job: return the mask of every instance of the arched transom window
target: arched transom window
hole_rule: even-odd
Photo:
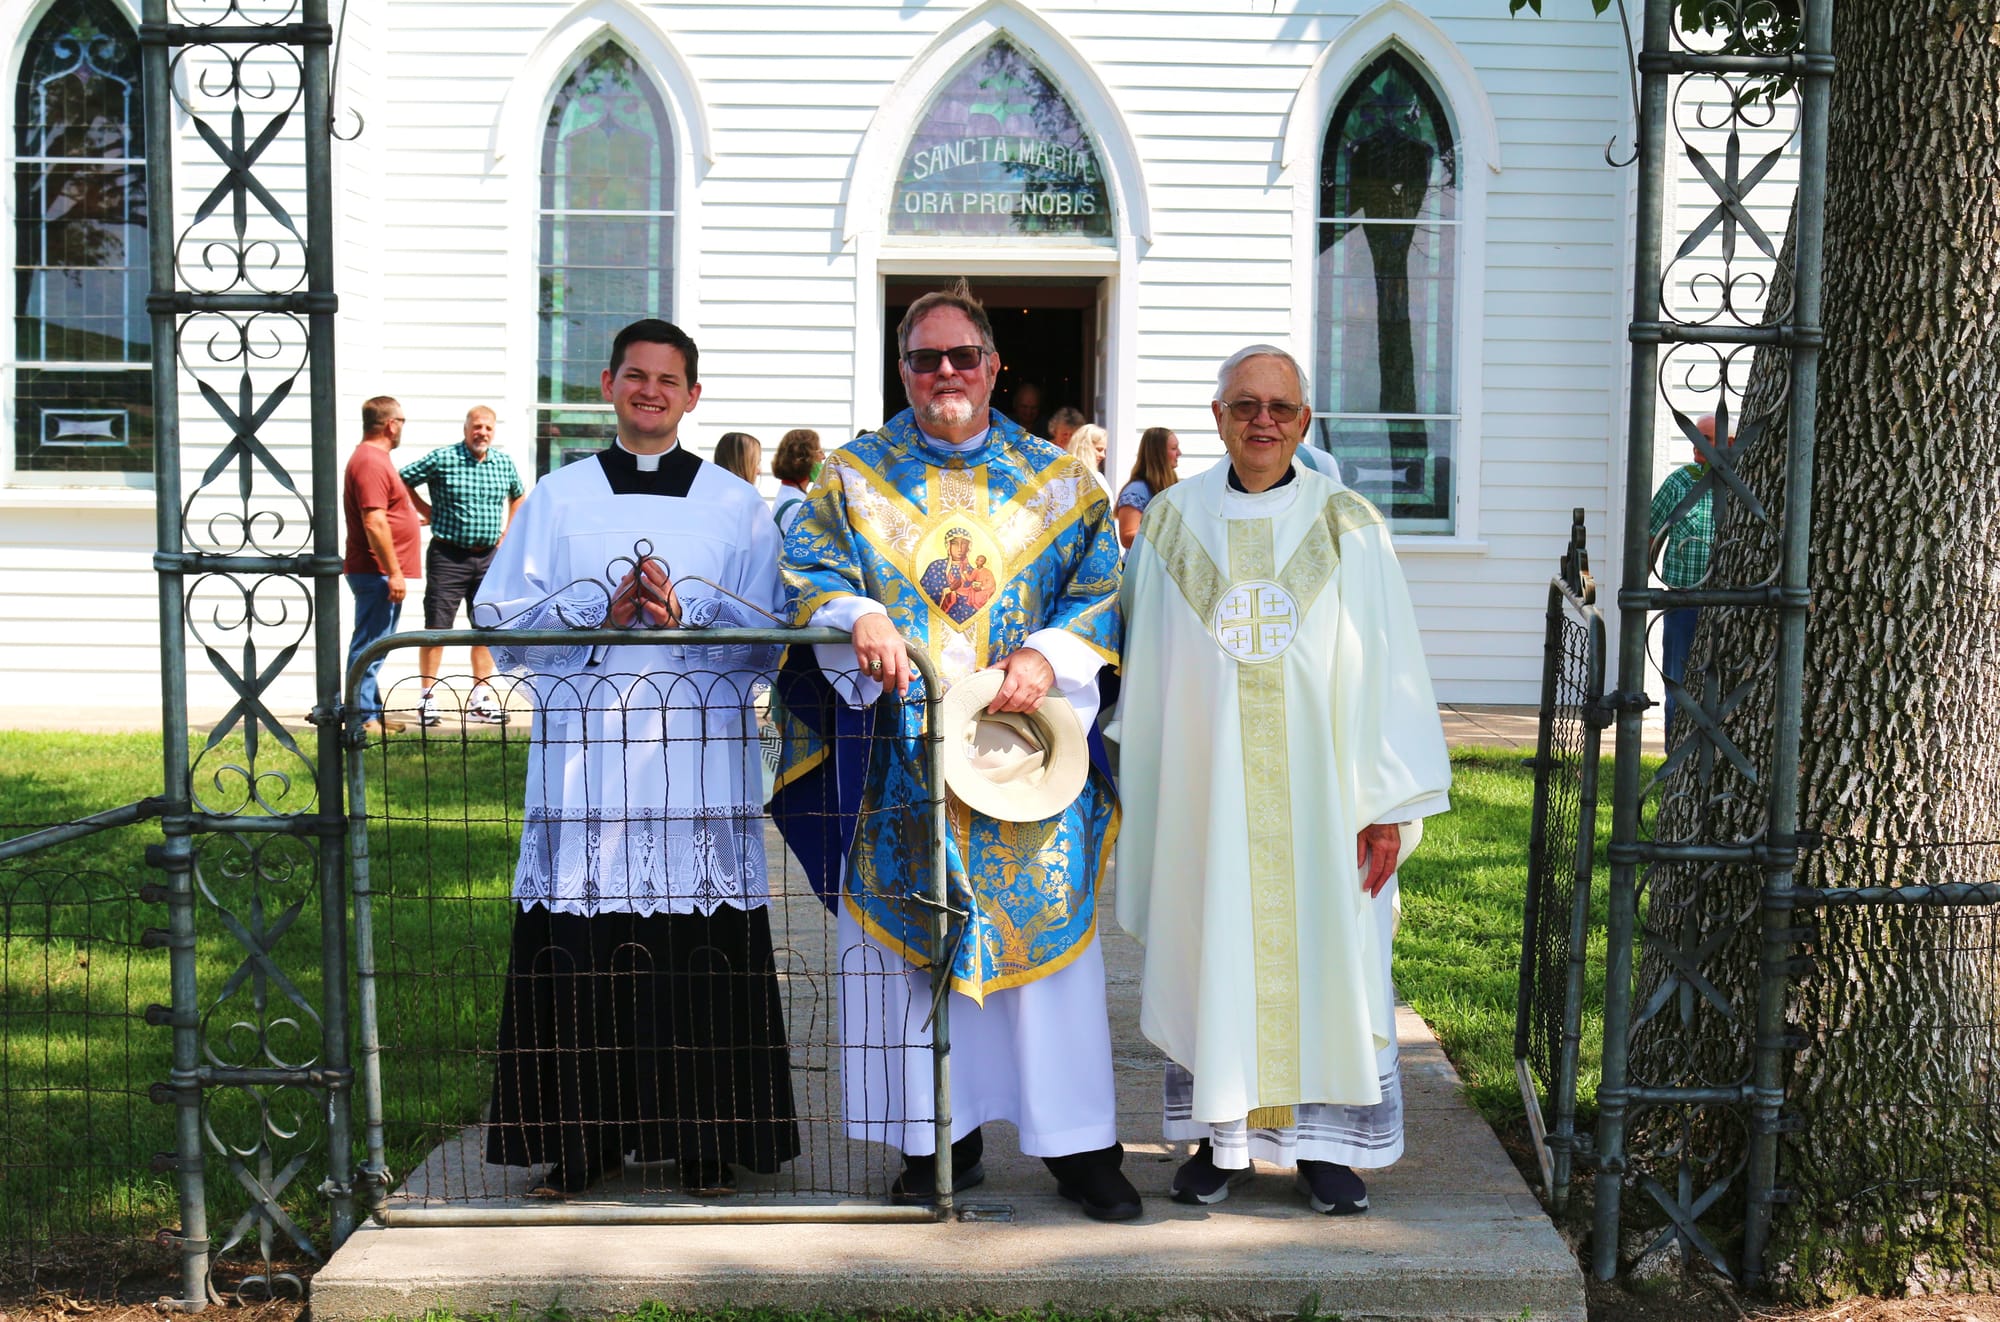
[[[993,40],[943,85],[927,107],[902,159],[888,223],[890,234],[967,237],[1027,237],[1112,242],[1114,217],[1097,152],[1077,113],[1055,83],[1020,49],[1003,37]]]
[[[616,429],[608,404],[602,403],[598,384],[617,330],[640,317],[674,317],[675,150],[672,126],[659,90],[625,48],[608,40],[587,54],[556,94],[547,121],[542,158],[538,279],[540,333],[537,462],[540,473],[606,446]]]
[[[1456,385],[1460,229],[1458,156],[1448,110],[1432,83],[1408,58],[1392,49],[1373,59],[1343,91],[1331,118],[1322,147],[1314,366],[1317,440],[1338,458],[1345,481],[1379,505],[1397,532],[1450,533],[1453,529],[1453,461],[1460,423]]]
[[[111,0],[60,0],[37,25],[28,42],[17,87],[15,125],[14,472],[23,481],[38,475],[130,474],[151,472],[153,452],[149,321],[144,299],[149,285],[146,176],[138,42],[133,30]]]

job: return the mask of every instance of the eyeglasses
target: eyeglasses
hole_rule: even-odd
[[[978,368],[986,355],[992,351],[981,345],[962,345],[944,349],[920,349],[907,351],[903,356],[903,362],[914,374],[927,375],[938,371],[947,358],[955,370],[967,373]]]
[[[1225,406],[1231,417],[1238,421],[1247,423],[1255,421],[1261,413],[1268,412],[1273,422],[1283,426],[1294,421],[1304,412],[1302,404],[1281,400],[1267,401],[1245,398],[1231,401]]]

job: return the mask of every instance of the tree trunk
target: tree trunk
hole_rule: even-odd
[[[1819,382],[1801,776],[1801,818],[1826,844],[1803,855],[1797,880],[1815,887],[1995,880],[2000,824],[2000,316],[2000,0],[1841,0],[1836,12],[1824,258],[1824,343]],[[1777,1207],[1766,1267],[1779,1287],[1807,1297],[1993,1288],[2000,1275],[2000,1027],[1995,907],[1963,909],[1869,908],[1807,916],[1818,969],[1794,982],[1787,1017],[1806,1044],[1788,1059],[1785,1112],[1806,1126],[1783,1140],[1778,1181],[1799,1199]],[[1634,1034],[1633,1083],[1733,1084],[1747,1080],[1758,982],[1760,876],[1755,870],[1684,866],[1651,868],[1644,879],[1647,929],[1684,947],[1719,940],[1698,966],[1733,1008],[1726,1013],[1652,948],[1642,959],[1638,1010],[1662,1002]],[[1675,769],[1650,813],[1656,839],[1722,841],[1760,838],[1770,763],[1775,629],[1768,612],[1707,608],[1700,616],[1689,683],[1709,707],[1736,696],[1723,730],[1759,772],[1754,782],[1709,750]],[[1682,1147],[1703,1154],[1695,1193],[1742,1160],[1743,1124],[1721,1107],[1689,1117],[1653,1111],[1634,1122],[1633,1164],[1670,1188]],[[1740,421],[1748,443],[1736,463],[1766,511],[1783,505],[1784,355],[1767,353],[1756,367]],[[1772,528],[1728,501],[1709,586],[1772,583],[1779,554]]]

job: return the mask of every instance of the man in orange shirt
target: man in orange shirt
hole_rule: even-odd
[[[421,577],[419,515],[390,455],[399,444],[406,420],[400,404],[393,397],[377,396],[362,405],[363,438],[347,460],[343,480],[343,507],[346,525],[346,547],[343,572],[356,606],[348,657],[350,667],[363,648],[395,631],[409,578]],[[377,678],[380,659],[369,667],[357,688],[350,721],[364,721],[377,733],[402,729],[405,724],[383,714]]]

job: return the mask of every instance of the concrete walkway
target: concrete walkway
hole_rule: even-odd
[[[1161,1057],[1137,1029],[1138,945],[1115,930],[1104,935],[1125,1167],[1146,1200],[1146,1215],[1132,1224],[1090,1222],[1059,1197],[1039,1160],[1020,1158],[1008,1126],[988,1126],[987,1182],[961,1201],[1011,1219],[904,1225],[788,1225],[362,1229],[313,1279],[315,1322],[352,1322],[449,1308],[461,1315],[554,1305],[585,1315],[626,1310],[652,1299],[685,1308],[758,1307],[868,1311],[917,1308],[967,1311],[1157,1309],[1176,1316],[1506,1319],[1584,1321],[1584,1287],[1577,1263],[1489,1129],[1463,1099],[1458,1079],[1425,1024],[1406,1007],[1398,1010],[1408,1121],[1408,1156],[1370,1178],[1370,1213],[1338,1220],[1312,1214],[1292,1189],[1290,1173],[1264,1169],[1215,1208],[1182,1207],[1166,1198],[1172,1173],[1188,1148],[1158,1142]]]
[[[464,1315],[555,1305],[583,1314],[628,1310],[651,1299],[687,1308],[760,1307],[878,1312],[911,1308],[970,1311],[1156,1309],[1178,1316],[1508,1319],[1585,1319],[1584,1290],[1577,1263],[1483,1121],[1464,1102],[1457,1077],[1421,1019],[1400,1009],[1409,1155],[1369,1178],[1372,1211],[1362,1218],[1313,1216],[1292,1189],[1290,1173],[1264,1170],[1216,1208],[1182,1208],[1166,1198],[1172,1172],[1188,1148],[1158,1142],[1161,1056],[1137,1031],[1139,948],[1115,929],[1104,936],[1120,1113],[1129,1173],[1147,1201],[1144,1218],[1121,1226],[1091,1222],[1059,1198],[1039,1160],[1021,1158],[1006,1125],[988,1127],[987,1183],[962,1199],[993,1219],[894,1225],[589,1226],[517,1228],[364,1228],[313,1279],[315,1322],[350,1322],[448,1309]],[[1450,743],[1535,751],[1535,711],[1520,707],[1445,705],[1442,710]],[[154,730],[158,713],[0,706],[0,729]],[[457,1186],[503,1192],[529,1173],[477,1165],[476,1132],[441,1147],[426,1168],[457,1168],[474,1181]],[[879,1190],[895,1162],[885,1151],[866,1186]],[[821,930],[820,910],[807,904],[807,926]],[[215,713],[194,713],[197,729],[214,724]],[[836,1115],[836,1101],[812,1111]]]

